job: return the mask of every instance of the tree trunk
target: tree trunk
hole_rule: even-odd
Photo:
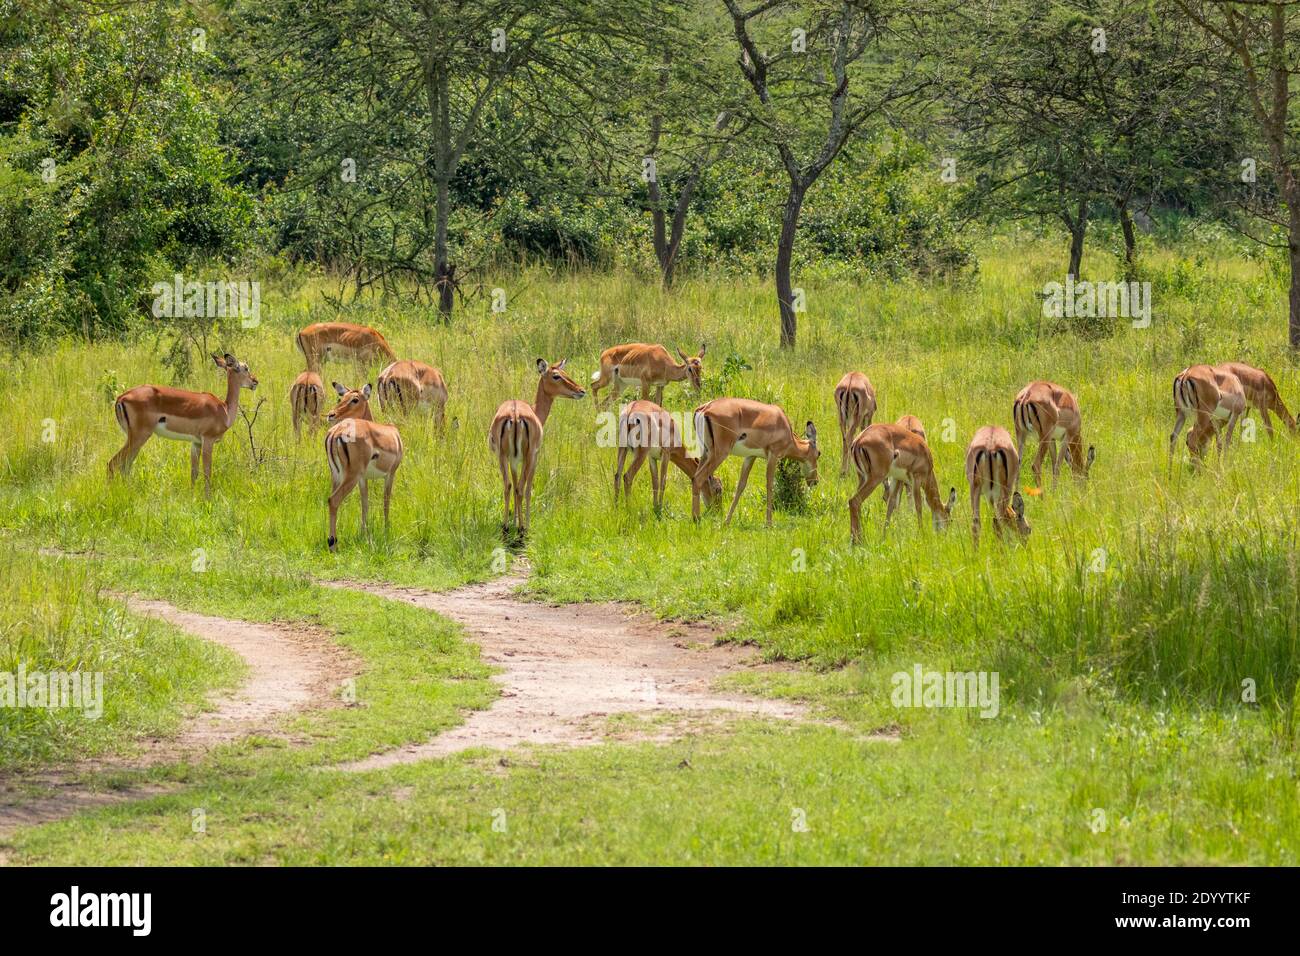
[[[452,314],[454,302],[454,266],[449,263],[448,240],[448,222],[450,211],[449,182],[447,177],[440,177],[437,185],[435,235],[434,247],[435,284],[438,292],[439,312],[442,322],[449,322]]]
[[[1077,280],[1080,275],[1081,264],[1088,219],[1087,199],[1080,199],[1077,215],[1071,218],[1067,213],[1064,217],[1071,236],[1069,265],[1067,274]]]
[[[1131,274],[1136,252],[1136,241],[1134,225],[1126,202],[1117,203],[1117,207],[1125,245],[1125,251],[1126,273]]]
[[[797,322],[794,307],[790,271],[793,247],[802,205],[806,193],[807,185],[792,179],[784,209],[775,268],[775,275],[781,323],[780,345],[784,348],[794,348],[796,341]]]
[[[1289,292],[1289,344],[1292,350],[1300,350],[1300,195],[1295,195],[1289,203],[1289,232],[1288,249],[1291,274]]]

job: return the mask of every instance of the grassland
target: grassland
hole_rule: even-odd
[[[213,499],[189,491],[186,448],[156,440],[144,448],[131,483],[105,484],[103,465],[120,444],[109,393],[142,381],[169,381],[151,341],[67,344],[10,360],[0,399],[25,410],[0,437],[0,555],[20,583],[2,590],[0,660],[93,660],[112,653],[112,636],[91,625],[78,647],[60,648],[62,615],[101,613],[111,590],[132,590],[240,618],[312,621],[331,630],[367,663],[360,707],[300,718],[310,748],[243,742],[194,767],[152,770],[187,782],[185,792],[19,834],[14,858],[42,862],[1273,862],[1300,860],[1296,756],[1298,455],[1294,440],[1257,433],[1199,474],[1186,467],[1183,447],[1166,474],[1170,379],[1188,363],[1239,358],[1270,369],[1293,410],[1300,401],[1300,371],[1283,348],[1284,291],[1265,263],[1188,246],[1150,256],[1154,323],[1092,338],[1043,318],[1035,293],[1059,274],[1059,249],[1027,239],[990,246],[978,277],[960,284],[809,282],[798,351],[777,349],[769,289],[751,278],[690,280],[669,296],[634,276],[528,272],[495,278],[508,295],[505,314],[476,302],[450,327],[409,306],[366,302],[347,317],[382,329],[399,354],[439,364],[451,388],[446,435],[410,421],[390,533],[360,540],[356,499],[344,507],[337,557],[324,550],[328,480],[318,439],[294,443],[285,394],[300,365],[290,330],[323,317],[316,283],[286,282],[265,294],[261,326],[220,343],[248,362],[261,381],[254,464],[242,421],[216,449]],[[692,346],[708,341],[705,392],[779,401],[796,421],[815,420],[825,440],[821,482],[807,492],[807,509],[764,527],[761,483],[752,483],[731,528],[715,513],[692,525],[685,480],[671,478],[665,514],[654,516],[645,479],[627,508],[611,503],[612,451],[596,447],[593,404],[559,402],[550,417],[526,550],[535,591],[556,600],[636,599],[662,615],[722,619],[771,657],[807,661],[800,673],[751,675],[751,690],[801,698],[856,728],[902,727],[901,745],[866,742],[827,728],[784,729],[751,723],[665,747],[626,745],[512,756],[509,766],[474,755],[350,778],[309,768],[423,736],[490,698],[484,669],[450,624],[364,596],[322,590],[312,580],[347,576],[442,588],[489,575],[501,547],[499,479],[486,449],[485,426],[500,399],[532,396],[535,357],[564,358],[581,381],[604,346],[633,339]],[[1025,545],[971,544],[964,494],[946,535],[901,513],[886,537],[879,497],[868,506],[865,543],[849,547],[846,501],[853,484],[839,477],[831,388],[847,368],[865,370],[879,391],[881,421],[913,412],[927,423],[941,485],[960,485],[965,443],[980,424],[1009,422],[1010,398],[1027,380],[1046,376],[1075,390],[1098,461],[1086,486],[1069,481],[1028,502],[1032,536]],[[96,732],[54,739],[4,713],[3,767],[124,747],[147,726],[129,708],[148,713],[160,730],[206,688],[235,679],[231,663],[152,624],[177,653],[141,655],[143,692]],[[1000,672],[1001,716],[893,708],[889,676],[912,667]],[[83,571],[35,553],[38,547],[96,553]],[[209,833],[197,840],[188,826],[191,806],[211,807]],[[220,391],[217,370],[197,365],[186,385]],[[665,404],[684,411],[699,399],[670,385]],[[46,608],[46,627],[22,624],[32,607]],[[355,384],[351,367],[330,366],[331,377]],[[497,809],[512,821],[506,834],[491,829]],[[791,829],[792,810],[805,811],[808,830]],[[735,487],[736,463],[723,468],[727,494]]]

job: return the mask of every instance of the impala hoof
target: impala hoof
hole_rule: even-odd
[[[327,544],[330,551],[332,552],[336,551],[337,538],[331,535],[327,540]]]

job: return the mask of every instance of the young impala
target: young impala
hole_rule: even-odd
[[[614,478],[614,496],[617,501],[621,482],[625,499],[629,496],[636,475],[648,458],[650,465],[653,505],[656,512],[661,511],[670,463],[682,471],[689,479],[693,479],[700,464],[699,459],[688,456],[681,430],[674,417],[660,406],[647,400],[637,400],[621,409],[618,426],[619,447]],[[703,490],[706,506],[722,493],[720,481],[711,475]],[[630,450],[634,456],[626,474],[623,468]]]
[[[542,446],[544,424],[556,397],[582,399],[586,392],[562,371],[567,359],[551,365],[539,357],[536,362],[539,379],[535,400],[532,405],[520,400],[507,400],[500,405],[489,428],[489,447],[497,457],[503,484],[503,528],[508,529],[511,522],[511,500],[513,492],[515,525],[521,533],[526,531],[530,518],[532,485]]]
[[[1258,410],[1269,438],[1273,438],[1273,428],[1269,412],[1274,411],[1291,433],[1295,434],[1297,430],[1296,422],[1282,401],[1278,390],[1274,382],[1267,372],[1239,362],[1227,362],[1217,365],[1216,369],[1235,374],[1241,384],[1248,406]]]
[[[1226,454],[1236,422],[1245,411],[1246,397],[1241,381],[1233,372],[1206,365],[1196,365],[1183,370],[1174,379],[1173,394],[1176,417],[1169,445],[1169,470],[1171,474],[1174,448],[1188,414],[1194,415],[1196,420],[1187,437],[1187,445],[1195,461],[1201,459],[1209,439],[1213,437],[1220,455]]]
[[[932,454],[926,442],[913,432],[897,424],[878,423],[867,427],[851,443],[850,454],[859,478],[859,487],[849,500],[851,540],[856,543],[861,537],[861,506],[877,487],[890,478],[893,482],[893,490],[888,497],[886,523],[887,528],[904,484],[911,487],[918,523],[922,515],[921,501],[923,494],[931,510],[935,530],[943,530],[946,526],[956,499],[956,489],[952,487],[946,504],[942,501],[934,472]]]
[[[1023,537],[1029,535],[1030,527],[1024,517],[1024,500],[1016,488],[1020,469],[1020,456],[1007,430],[996,426],[984,426],[977,431],[968,447],[966,458],[966,475],[969,487],[972,516],[972,531],[974,543],[978,546],[981,527],[981,500],[987,501],[993,513],[993,528],[1000,539],[1004,526],[1013,527]]]
[[[335,551],[337,546],[336,525],[338,509],[355,486],[360,488],[362,535],[368,535],[368,478],[384,478],[384,525],[388,531],[391,493],[396,472],[403,458],[403,446],[398,429],[391,425],[380,424],[373,421],[369,404],[371,389],[369,383],[359,390],[348,388],[334,381],[333,388],[340,397],[339,405],[326,416],[332,424],[325,436],[325,450],[333,488],[328,500],[329,512],[329,529],[327,543],[330,550]]]
[[[294,431],[297,438],[301,438],[301,425],[304,418],[312,428],[320,426],[320,418],[325,399],[325,392],[322,380],[316,372],[308,370],[299,374],[290,389],[290,398]]]
[[[227,375],[226,398],[224,402],[212,394],[187,391],[164,386],[143,385],[132,388],[118,397],[114,407],[117,423],[126,435],[126,443],[107,464],[110,478],[118,471],[128,474],[142,446],[155,434],[163,438],[188,442],[191,446],[191,487],[196,483],[201,455],[205,480],[205,494],[211,494],[211,458],[214,444],[221,439],[237,418],[241,388],[256,389],[258,381],[245,364],[229,353],[213,354],[213,360]]]
[[[754,461],[759,458],[765,459],[767,500],[766,525],[772,525],[774,479],[780,460],[786,458],[800,461],[807,484],[812,485],[818,481],[817,465],[820,454],[815,426],[809,420],[802,439],[795,436],[789,419],[780,407],[746,399],[722,398],[706,403],[695,409],[693,423],[702,454],[701,462],[692,481],[692,515],[697,521],[700,515],[700,499],[717,469],[731,455],[744,458],[734,498],[723,525],[729,524],[745,487]]]
[[[678,365],[662,345],[633,343],[616,346],[605,350],[600,357],[600,369],[591,376],[591,393],[594,401],[598,403],[598,391],[612,383],[613,389],[610,398],[616,403],[624,387],[640,387],[640,397],[648,400],[651,388],[656,390],[654,401],[662,406],[664,388],[667,383],[689,380],[697,393],[702,386],[702,360],[705,353],[705,344],[701,345],[698,355],[693,357],[678,349],[682,362]]]
[[[1015,428],[1017,458],[1023,457],[1025,442],[1031,435],[1037,438],[1039,446],[1032,468],[1036,488],[1042,488],[1042,463],[1050,445],[1052,453],[1052,475],[1054,488],[1059,476],[1060,464],[1063,456],[1078,478],[1086,478],[1095,459],[1095,447],[1089,446],[1085,457],[1081,434],[1081,418],[1077,401],[1071,392],[1056,384],[1045,381],[1033,381],[1017,394],[1013,404],[1013,420]]]
[[[308,370],[320,372],[323,361],[330,359],[355,362],[361,366],[372,365],[380,356],[396,362],[396,355],[380,333],[369,327],[341,322],[313,323],[296,334],[296,342],[306,361]]]
[[[441,373],[437,368],[419,361],[405,360],[391,363],[380,374],[377,381],[377,391],[381,409],[389,410],[390,406],[396,406],[404,415],[416,408],[425,407],[431,411],[437,428],[443,426],[448,391]]]
[[[849,450],[852,440],[862,429],[871,424],[876,410],[876,395],[873,386],[863,373],[852,371],[844,375],[833,391],[842,441],[841,476],[849,474]]]

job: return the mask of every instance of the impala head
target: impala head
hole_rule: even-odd
[[[539,358],[535,361],[537,370],[541,377],[540,381],[542,391],[554,398],[559,397],[578,399],[583,398],[586,394],[583,388],[563,371],[567,358],[554,364],[547,363],[545,359]]]
[[[213,352],[212,357],[217,367],[227,372],[228,376],[236,382],[240,388],[256,389],[258,385],[258,379],[250,372],[247,364],[239,361],[231,354],[227,352],[222,355]]]
[[[1080,477],[1085,478],[1089,477],[1090,470],[1095,460],[1095,446],[1091,445],[1088,448]],[[1073,468],[1074,464],[1072,458],[1070,448],[1067,446],[1064,451],[1064,457],[1067,465]]]
[[[934,510],[932,514],[933,521],[933,525],[936,531],[941,531],[945,530],[955,506],[957,498],[957,492],[955,487],[950,487],[950,493],[946,502],[941,509]]]
[[[1024,500],[1019,491],[1013,493],[1013,494],[1008,516],[1014,518],[1017,530],[1022,537],[1028,536],[1031,529],[1024,516],[1025,508]]]
[[[817,432],[813,421],[807,421],[803,441],[796,440],[796,451],[794,456],[800,460],[805,480],[809,486],[815,485],[819,480],[818,469],[818,462],[820,455]]]
[[[689,356],[679,347],[677,351],[685,366],[693,388],[698,392],[702,387],[703,369],[702,360],[706,350],[706,346],[703,342],[697,356]]]
[[[326,417],[329,423],[346,419],[369,418],[369,401],[372,389],[368,383],[361,389],[350,389],[337,382],[332,382],[333,388],[340,397],[340,402]]]

